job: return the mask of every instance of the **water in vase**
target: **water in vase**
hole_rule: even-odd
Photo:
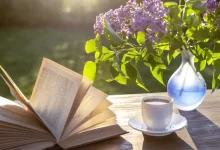
[[[196,108],[200,105],[204,98],[204,96],[206,92],[206,90],[192,91],[176,90],[171,87],[169,87],[168,90],[169,96],[173,98],[174,100],[174,104],[181,110],[188,111],[192,110]]]
[[[196,69],[194,65],[194,56],[189,52],[191,51],[183,51],[182,53],[181,51],[182,58],[182,62],[180,66],[176,71],[171,77],[168,82],[167,89],[168,95],[174,100],[174,104],[178,107],[177,108],[181,110],[188,111],[192,110],[196,108],[200,105],[204,98],[206,91],[206,85],[205,81],[200,73],[196,72]]]

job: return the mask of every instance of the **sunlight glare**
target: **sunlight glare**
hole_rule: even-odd
[[[78,11],[81,11],[90,12],[94,9],[96,8],[98,2],[97,1],[99,0],[63,0],[63,11],[67,13]]]

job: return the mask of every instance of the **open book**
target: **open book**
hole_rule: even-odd
[[[106,99],[107,95],[101,91],[91,86],[92,82],[86,78],[48,59],[44,58],[29,102],[12,80],[5,70],[1,66],[0,68],[2,72],[1,76],[9,88],[12,94],[19,102],[13,101],[0,97],[0,149],[31,150],[38,150],[53,146],[57,144],[64,149],[72,148],[113,137],[126,133],[117,123],[115,115],[108,107],[112,104]]]

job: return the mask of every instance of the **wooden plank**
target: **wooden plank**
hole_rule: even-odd
[[[205,98],[203,102],[197,109],[192,111],[186,112],[181,111],[180,113],[186,117],[188,121],[188,131],[194,143],[199,150],[219,150],[220,148],[220,90],[215,91],[213,94],[209,94],[212,92],[209,90],[208,91]]]
[[[118,117],[118,122],[125,130],[129,132],[129,133],[120,137],[115,138],[100,142],[81,147],[74,149],[75,150],[89,150],[87,149],[101,150],[105,149],[106,150],[132,150],[130,149],[137,150],[173,150],[171,149],[177,150],[175,149],[182,150],[188,150],[197,149],[187,130],[188,129],[184,129],[168,136],[162,137],[153,137],[145,135],[144,135],[140,132],[135,130],[128,126],[128,122],[129,118],[130,118],[136,114],[140,114],[141,112],[141,98],[142,96],[151,95],[166,95],[166,93],[153,93],[155,94],[150,93],[148,94],[141,94],[125,95],[121,95],[109,96],[108,98],[113,104],[110,108],[115,112]]]

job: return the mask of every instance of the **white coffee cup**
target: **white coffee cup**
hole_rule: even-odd
[[[158,131],[165,130],[169,125],[171,121],[173,112],[173,99],[167,96],[147,96],[142,98],[142,117],[145,124],[150,130]]]

